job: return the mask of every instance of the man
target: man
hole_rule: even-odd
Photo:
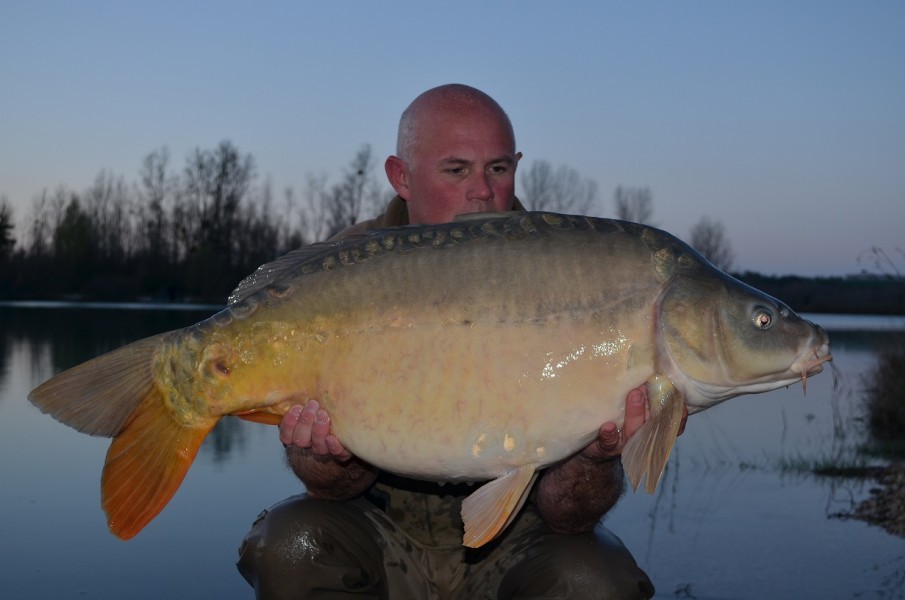
[[[597,524],[623,493],[623,472],[618,458],[627,438],[644,423],[648,404],[643,386],[628,394],[623,429],[610,422],[602,426],[595,441],[577,454],[543,471],[528,503],[499,538],[474,551],[461,546],[460,501],[475,488],[405,480],[381,472],[354,457],[330,431],[329,415],[313,400],[289,410],[279,428],[290,466],[305,484],[308,494],[282,502],[258,520],[240,548],[239,568],[261,599],[370,597],[377,598],[649,598],[654,587],[619,540]],[[426,91],[413,101],[400,120],[396,154],[385,161],[387,177],[398,195],[379,218],[352,227],[334,237],[339,238],[386,226],[448,222],[461,213],[523,210],[514,193],[516,168],[520,158],[510,121],[500,106],[484,92],[463,85],[446,85]]]

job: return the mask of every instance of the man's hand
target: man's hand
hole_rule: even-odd
[[[638,431],[650,415],[646,386],[642,385],[630,391],[627,397],[623,426],[620,430],[615,423],[609,422],[600,427],[596,439],[578,453],[545,471],[539,480],[536,501],[541,516],[551,529],[559,533],[576,533],[592,530],[602,516],[613,507],[623,491],[624,486],[622,466],[618,459],[628,439]],[[687,409],[678,433],[683,433],[687,416]]]
[[[305,406],[295,405],[285,414],[279,428],[281,442],[286,446],[293,446],[305,449],[311,449],[314,454],[322,456],[332,456],[337,462],[344,462],[351,459],[352,455],[331,432],[330,418],[326,410],[320,408],[319,403],[315,400],[309,400]]]
[[[646,386],[643,385],[630,391],[627,397],[623,426],[620,430],[615,423],[607,422],[599,429],[597,438],[589,445],[581,451],[580,455],[590,460],[604,460],[619,457],[627,441],[646,421],[650,414]]]
[[[352,498],[365,492],[376,481],[377,469],[353,456],[331,432],[329,415],[316,400],[309,400],[305,406],[295,405],[284,416],[279,428],[281,441],[286,447],[287,459],[292,470],[305,484],[309,496],[322,499],[343,500]]]

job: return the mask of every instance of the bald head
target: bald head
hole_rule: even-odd
[[[473,212],[500,211],[511,210],[514,204],[515,171],[521,154],[516,152],[512,125],[502,108],[485,93],[465,85],[451,84],[431,89],[417,97],[404,112],[400,121],[396,155],[386,158],[385,169],[390,183],[406,203],[410,223],[440,223],[450,221],[457,215]]]
[[[446,84],[427,90],[414,99],[401,116],[398,130],[396,155],[409,164],[413,164],[417,146],[433,125],[440,121],[452,121],[460,119],[483,119],[499,124],[510,136],[513,153],[515,146],[514,132],[508,116],[495,100],[485,93],[475,88],[462,84]]]

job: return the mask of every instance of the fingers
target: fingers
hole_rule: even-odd
[[[339,441],[337,437],[331,434],[326,437],[326,444],[330,454],[336,459],[341,462],[349,461],[353,456]]]
[[[294,405],[284,415],[279,426],[279,437],[281,442],[285,445],[289,445],[292,438],[292,433],[302,408],[300,405]]]
[[[597,440],[598,448],[604,458],[617,456],[621,452],[622,442],[622,433],[617,427],[615,423],[609,422],[603,425],[599,431]]]
[[[309,400],[304,407],[300,405],[293,406],[284,416],[279,428],[281,442],[285,445],[294,445],[303,448],[311,448],[312,427],[319,409],[319,403],[314,400]]]
[[[643,385],[630,391],[626,401],[625,414],[623,428],[623,436],[626,440],[632,436],[644,423],[648,415],[648,402],[646,386]]]
[[[311,447],[314,453],[320,455],[327,455],[329,452],[326,441],[327,436],[330,434],[330,418],[326,411],[322,409],[318,409],[315,414],[313,424],[310,430],[310,435]]]
[[[331,432],[331,420],[326,410],[322,409],[316,400],[308,400],[304,406],[300,405],[292,406],[284,416],[279,428],[281,442],[286,446],[290,445],[311,450],[315,455],[329,455],[341,461],[350,460],[352,455]]]
[[[616,424],[611,422],[606,423],[599,429],[596,444],[589,447],[594,455],[603,458],[612,458],[620,455],[627,441],[644,423],[649,416],[649,410],[646,386],[642,385],[630,391],[626,399],[625,413],[622,429],[618,428]]]

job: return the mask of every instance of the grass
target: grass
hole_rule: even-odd
[[[865,404],[869,432],[872,442],[868,450],[873,453],[878,453],[888,458],[905,458],[905,334],[898,338],[894,344],[878,352],[876,365],[861,377],[865,390]]]
[[[876,476],[882,465],[905,460],[905,334],[894,343],[876,351],[876,365],[861,376],[860,402],[842,403],[840,397],[845,386],[840,385],[839,375],[835,370],[832,400],[833,418],[833,437],[829,450],[817,456],[780,457],[778,467],[783,474],[812,474],[820,477],[863,478]],[[840,404],[861,407],[861,414],[843,414]]]
[[[800,456],[792,458],[785,457],[780,460],[779,468],[782,474],[810,474],[825,477],[861,478],[871,476],[876,467],[863,457],[854,455],[841,459],[837,457],[828,457],[808,458]]]

